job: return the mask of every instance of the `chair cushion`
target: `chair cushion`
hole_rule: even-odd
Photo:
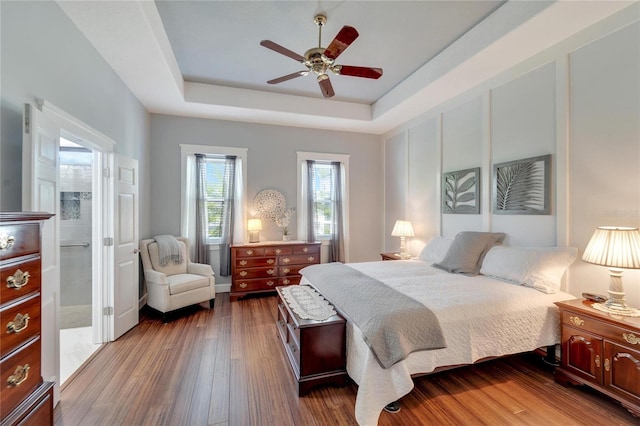
[[[169,283],[169,291],[171,295],[187,292],[198,288],[209,287],[210,284],[209,277],[193,274],[177,274],[166,277]]]
[[[186,245],[182,241],[178,241],[184,261],[180,264],[176,264],[170,260],[166,265],[162,266],[160,263],[158,243],[154,241],[148,245],[149,256],[154,270],[165,274],[169,276],[177,274],[183,274],[187,272],[187,266],[188,258],[186,249]]]

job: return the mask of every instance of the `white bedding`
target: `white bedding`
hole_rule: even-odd
[[[525,352],[560,342],[559,313],[553,302],[575,298],[567,293],[545,294],[531,288],[501,281],[484,276],[469,277],[458,274],[451,274],[431,267],[422,261],[413,260],[409,261],[397,261],[354,263],[348,265],[375,278],[422,303],[435,313],[443,330],[447,346],[443,349],[415,352],[406,359],[384,370],[363,340],[359,329],[351,323],[347,322],[347,373],[359,386],[356,399],[355,414],[359,425],[375,425],[384,406],[409,393],[413,387],[412,374],[432,372],[436,367],[472,363],[483,358]],[[303,276],[301,284],[310,283]]]

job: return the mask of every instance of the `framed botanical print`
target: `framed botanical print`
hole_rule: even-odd
[[[442,185],[442,212],[446,214],[480,214],[480,167],[444,173],[443,172]]]
[[[548,215],[551,211],[550,207],[551,155],[545,155],[525,159],[496,164],[493,167],[493,213],[498,214]]]

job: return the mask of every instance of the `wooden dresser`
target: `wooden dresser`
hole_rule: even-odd
[[[0,345],[0,425],[53,425],[53,383],[43,381],[41,373],[41,222],[53,216],[45,213],[0,213],[0,320],[2,327]]]
[[[311,243],[299,241],[283,242],[266,242],[235,245],[231,246],[232,280],[230,297],[234,300],[248,294],[275,291],[275,286],[282,286],[299,284],[301,277],[298,271],[308,265],[320,263],[320,242]]]
[[[554,375],[557,383],[585,384],[617,400],[634,415],[640,416],[640,317],[614,317],[591,307],[592,303],[581,299],[562,302],[556,302],[561,314],[562,344],[561,366],[556,369]]]

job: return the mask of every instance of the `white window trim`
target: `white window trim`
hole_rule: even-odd
[[[297,234],[299,239],[306,239],[307,233],[305,226],[306,221],[305,200],[306,183],[307,177],[303,172],[304,168],[304,163],[308,160],[334,162],[340,162],[343,166],[343,183],[344,187],[343,200],[343,218],[344,232],[345,254],[345,262],[349,262],[349,211],[349,164],[350,154],[344,154],[306,152],[297,151],[297,183],[298,187],[297,194]],[[325,245],[327,240],[326,238],[318,238]]]
[[[184,227],[187,201],[187,159],[189,155],[201,154],[210,155],[230,155],[235,156],[241,159],[242,167],[242,194],[244,194],[243,202],[243,223],[246,223],[247,202],[246,198],[247,190],[247,148],[230,147],[203,145],[180,144],[181,158],[181,213],[180,220],[181,232],[183,236],[188,236],[187,231]],[[243,241],[245,237],[244,235],[234,236],[234,240]]]

